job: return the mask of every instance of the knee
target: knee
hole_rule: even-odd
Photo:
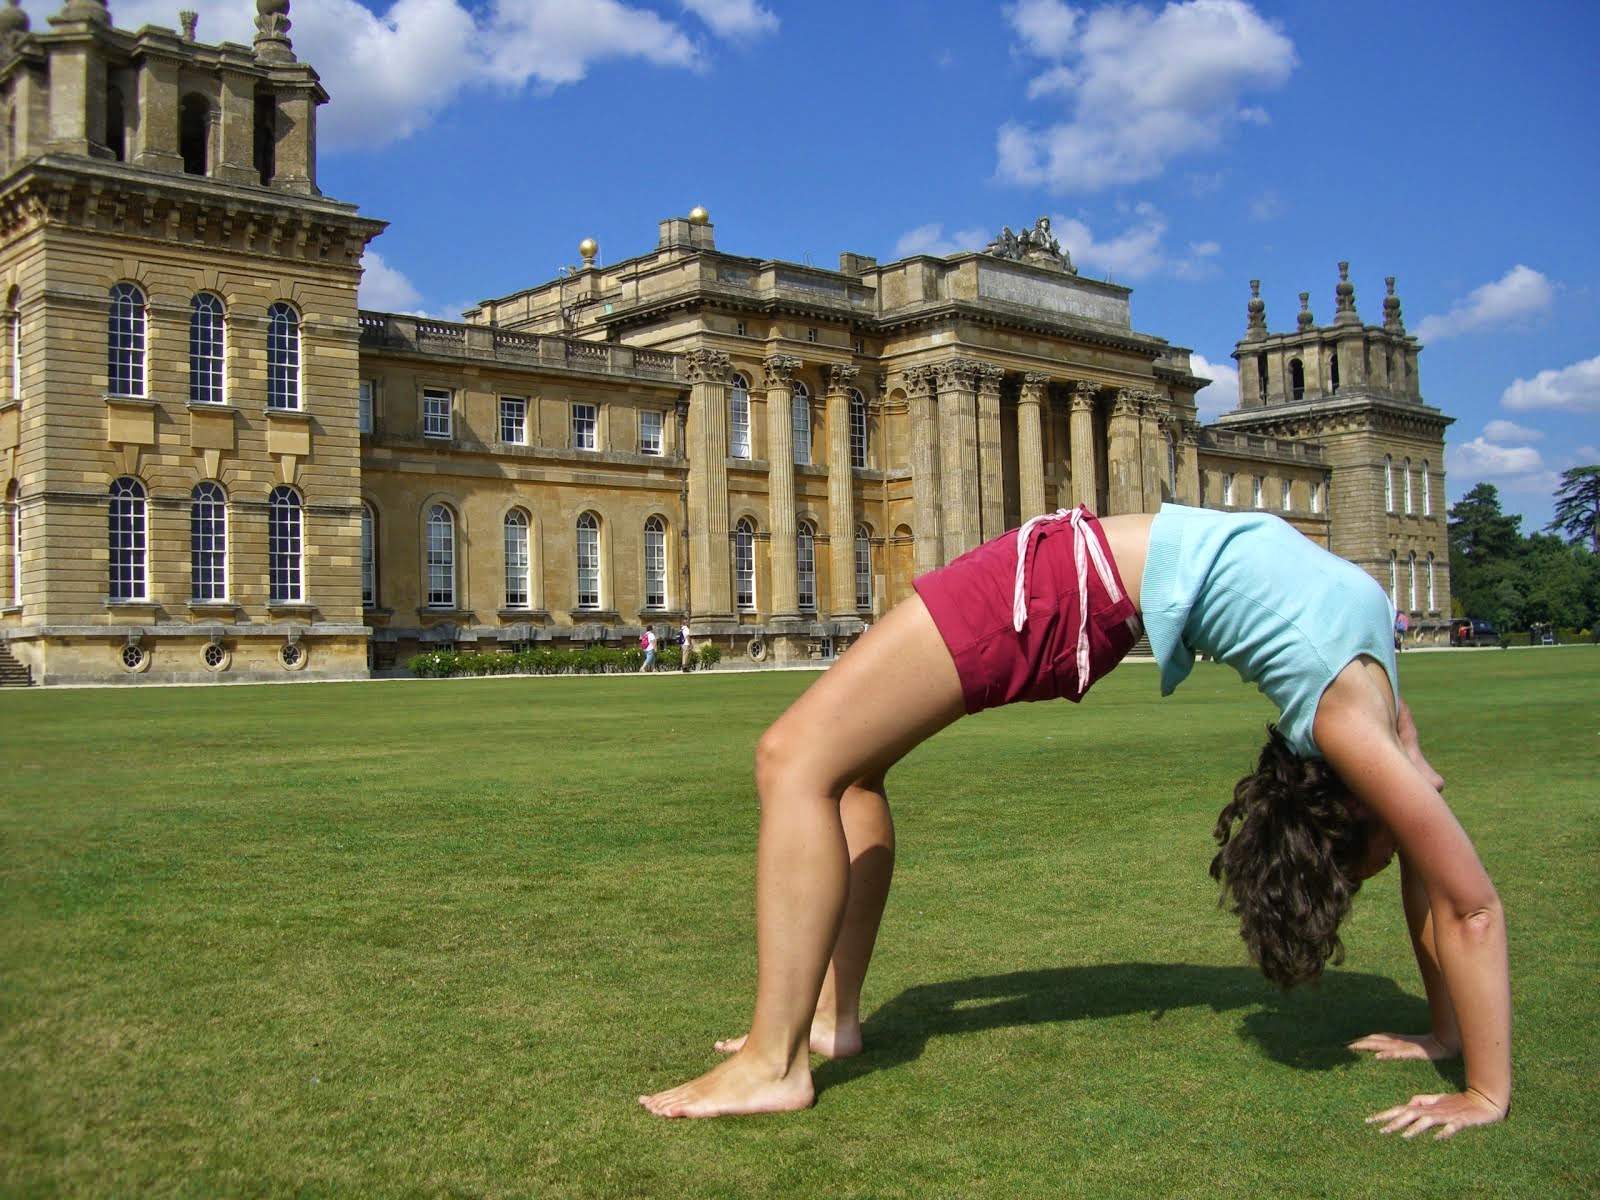
[[[755,759],[755,773],[758,790],[764,795],[769,794],[774,785],[784,782],[794,784],[805,769],[807,758],[807,740],[791,728],[791,723],[780,719],[764,732],[757,743]]]

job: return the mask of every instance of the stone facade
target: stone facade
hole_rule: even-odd
[[[633,643],[646,622],[664,633],[683,619],[730,655],[772,663],[833,655],[911,590],[911,579],[1036,513],[1083,502],[1100,513],[1152,511],[1164,501],[1271,509],[1388,582],[1389,564],[1433,554],[1436,611],[1449,613],[1443,563],[1442,414],[1419,401],[1415,345],[1388,307],[1381,330],[1349,319],[1273,337],[1252,301],[1240,380],[1266,379],[1215,427],[1197,422],[1189,351],[1131,327],[1128,289],[1079,277],[1043,219],[1019,237],[1007,230],[984,252],[890,262],[844,253],[836,270],[723,254],[704,210],[662,222],[655,248],[600,267],[593,241],[581,244],[582,266],[444,322],[356,309],[360,253],[384,227],[316,189],[314,120],[325,93],[288,42],[288,0],[262,0],[255,46],[207,46],[165,29],[114,30],[97,0],[71,0],[43,34],[0,9],[0,127],[12,130],[0,180],[0,466],[5,499],[0,637],[41,682],[340,678],[396,669],[425,649]],[[1429,480],[1410,508],[1375,491],[1387,454],[1391,479]]]

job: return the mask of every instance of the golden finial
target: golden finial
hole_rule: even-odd
[[[705,225],[709,223],[709,214],[705,207],[698,205],[691,209],[688,215],[688,219],[691,224],[698,225]]]
[[[585,238],[578,246],[579,252],[583,259],[585,268],[592,267],[599,248],[597,241],[592,238]]]

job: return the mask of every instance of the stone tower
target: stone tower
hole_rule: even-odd
[[[1450,612],[1444,481],[1444,431],[1454,420],[1422,400],[1418,371],[1419,344],[1405,329],[1393,276],[1387,278],[1381,326],[1364,324],[1358,314],[1347,262],[1339,262],[1333,322],[1319,326],[1310,310],[1310,294],[1303,291],[1293,333],[1270,333],[1258,281],[1252,280],[1246,331],[1232,353],[1239,369],[1239,408],[1219,418],[1219,427],[1238,432],[1321,443],[1329,475],[1330,550],[1362,566],[1389,591],[1397,607],[1413,615],[1413,628],[1448,619]]]
[[[45,682],[95,677],[206,678],[207,673],[361,675],[366,658],[360,587],[357,288],[364,245],[384,227],[321,195],[316,185],[316,113],[327,97],[314,70],[294,59],[287,0],[258,0],[254,46],[196,42],[194,14],[181,14],[183,29],[114,29],[104,0],[69,0],[40,32],[12,1],[0,14],[0,478],[5,493],[4,600],[0,637]]]

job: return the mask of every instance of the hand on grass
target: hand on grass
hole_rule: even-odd
[[[1400,1035],[1389,1033],[1375,1033],[1349,1043],[1346,1048],[1357,1051],[1370,1051],[1378,1061],[1415,1060],[1427,1060],[1434,1061],[1456,1057],[1460,1050],[1445,1044],[1433,1035]]]
[[[1404,1138],[1410,1139],[1430,1128],[1435,1129],[1435,1139],[1444,1139],[1467,1127],[1504,1121],[1507,1110],[1475,1090],[1469,1088],[1461,1093],[1415,1095],[1406,1103],[1369,1116],[1365,1121],[1369,1124],[1384,1122],[1380,1131],[1385,1134],[1400,1131]]]

